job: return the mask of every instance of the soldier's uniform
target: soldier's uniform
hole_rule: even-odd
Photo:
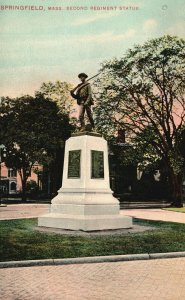
[[[76,94],[75,95],[72,91],[71,94],[73,98],[77,99],[77,103],[79,106],[79,119],[81,126],[82,130],[85,126],[84,117],[84,115],[86,111],[89,120],[92,127],[94,127],[94,122],[92,114],[91,105],[93,105],[92,93],[90,83],[86,82],[79,84],[76,90]]]

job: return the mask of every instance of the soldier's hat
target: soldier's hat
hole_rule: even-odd
[[[78,76],[78,78],[84,77],[87,78],[88,76],[88,75],[84,73],[80,73]]]

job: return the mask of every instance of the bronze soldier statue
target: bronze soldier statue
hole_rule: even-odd
[[[77,99],[77,103],[79,106],[79,119],[81,127],[81,131],[84,131],[85,129],[85,125],[84,118],[85,112],[86,112],[92,128],[94,128],[94,122],[92,114],[91,105],[93,105],[92,93],[90,83],[86,80],[88,77],[89,76],[84,73],[80,73],[78,76],[78,77],[81,81],[81,83],[77,85],[74,89],[70,91],[71,95],[74,99]]]

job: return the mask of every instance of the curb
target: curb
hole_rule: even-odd
[[[16,261],[0,262],[0,268],[11,268],[21,267],[42,266],[54,266],[61,265],[78,264],[95,263],[112,262],[131,261],[144,260],[159,259],[172,258],[185,257],[185,252],[172,252],[168,253],[162,253],[140,254],[126,255],[100,256],[88,257],[76,258],[52,259],[34,260]]]

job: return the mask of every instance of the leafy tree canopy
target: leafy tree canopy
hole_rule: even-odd
[[[32,166],[36,163],[45,164],[49,165],[54,160],[56,149],[60,146],[63,141],[69,137],[71,128],[69,124],[69,120],[67,115],[62,113],[54,102],[39,95],[35,98],[27,95],[16,99],[11,99],[7,97],[1,99],[0,112],[0,135],[1,143],[6,146],[7,154],[5,162],[8,167],[17,169],[21,177],[23,186],[23,190],[25,189],[26,181],[30,174]]]
[[[74,110],[72,97],[70,95],[70,90],[72,89],[72,85],[70,83],[59,81],[57,81],[54,83],[50,81],[50,82],[43,82],[39,90],[35,92],[35,94],[37,97],[40,93],[44,98],[48,98],[55,102],[57,102],[56,103],[60,110],[63,114],[68,114],[73,112]]]
[[[118,128],[126,128],[130,143],[139,145],[147,151],[148,158],[154,157],[162,159],[168,169],[169,175],[173,184],[176,196],[173,197],[181,199],[180,182],[177,178],[182,178],[183,166],[183,156],[177,145],[177,140],[183,129],[185,118],[185,101],[184,97],[185,91],[185,40],[174,36],[164,36],[159,38],[150,40],[143,45],[137,45],[127,51],[123,58],[105,62],[102,66],[102,74],[96,82],[96,96],[97,100],[96,111],[96,117],[98,130],[104,134],[108,139],[113,136]]]

